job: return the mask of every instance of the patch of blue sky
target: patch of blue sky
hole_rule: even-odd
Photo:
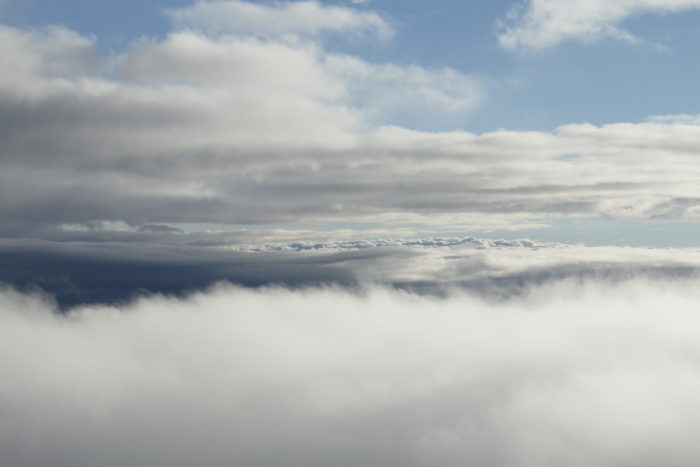
[[[103,53],[117,53],[123,51],[134,40],[140,37],[164,37],[171,29],[170,21],[164,13],[163,9],[183,7],[194,3],[189,0],[68,0],[63,1],[47,0],[6,0],[0,20],[13,26],[25,28],[40,28],[49,25],[60,25],[84,35],[97,38],[98,46]]]

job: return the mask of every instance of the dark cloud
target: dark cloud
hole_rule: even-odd
[[[527,295],[532,288],[565,281],[585,282],[591,280],[614,284],[641,278],[660,280],[690,279],[700,273],[700,258],[693,250],[656,250],[617,248],[589,248],[521,241],[503,241],[468,238],[323,242],[294,242],[287,244],[252,245],[235,249],[192,245],[187,243],[119,242],[101,240],[94,242],[68,242],[3,240],[0,244],[0,281],[23,290],[40,289],[54,296],[63,309],[84,303],[114,303],[153,293],[181,296],[222,281],[249,287],[280,285],[297,288],[305,288],[326,284],[358,289],[379,284],[428,295],[445,296],[456,290],[466,291],[490,300],[500,300]],[[188,234],[165,232],[166,235],[188,238]],[[137,232],[136,237],[154,234]]]
[[[201,248],[161,247],[145,244],[110,244],[65,246],[42,242],[22,243],[9,242],[0,247],[0,281],[26,290],[37,287],[53,295],[63,308],[84,303],[110,303],[126,300],[142,294],[158,293],[180,295],[205,288],[219,281],[226,281],[251,287],[283,283],[288,286],[307,286],[331,283],[350,285],[356,283],[351,271],[339,266],[346,260],[341,253],[326,256],[302,257],[281,253],[275,254],[213,251]],[[389,252],[375,252],[374,256],[383,256]],[[367,258],[372,255],[363,253],[357,259]]]

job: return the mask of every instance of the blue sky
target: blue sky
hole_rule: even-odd
[[[329,49],[356,54],[371,62],[393,62],[431,67],[447,67],[484,79],[487,97],[479,108],[468,112],[425,118],[415,115],[395,117],[393,122],[418,129],[433,130],[462,129],[479,132],[501,128],[535,130],[550,130],[567,123],[588,122],[599,124],[626,121],[639,121],[653,115],[694,114],[700,106],[700,95],[695,88],[700,80],[700,61],[696,58],[700,42],[700,9],[686,9],[673,13],[644,12],[632,15],[619,24],[645,42],[634,44],[606,37],[586,43],[571,39],[546,50],[505,51],[498,43],[499,23],[518,2],[511,0],[480,1],[420,0],[399,1],[375,0],[355,7],[379,11],[397,28],[393,40],[382,43],[361,40],[329,39],[326,44]],[[181,0],[112,1],[70,0],[58,2],[48,0],[7,0],[2,15],[9,25],[38,28],[50,24],[58,24],[98,39],[100,48],[106,52],[119,52],[140,36],[161,37],[171,31],[170,22],[162,10],[187,6],[192,2]],[[328,4],[348,5],[348,2],[324,2]]]

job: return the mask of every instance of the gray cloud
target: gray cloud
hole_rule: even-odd
[[[353,107],[352,83],[363,83],[361,92],[371,94],[376,86],[390,100],[385,75],[406,81],[399,93],[416,92],[443,97],[436,105],[466,107],[480,98],[475,80],[450,70],[433,71],[413,66],[371,65],[349,57],[332,56],[311,43],[298,45],[247,38],[210,38],[190,32],[175,32],[162,41],[136,43],[122,57],[97,57],[93,42],[57,27],[42,33],[29,33],[3,26],[1,39],[9,52],[1,58],[12,73],[4,76],[0,88],[0,105],[3,204],[0,211],[10,223],[73,223],[108,220],[140,224],[171,222],[249,223],[336,216],[341,203],[365,204],[365,188],[375,189],[353,181],[348,169],[364,145],[358,146],[359,127],[363,126],[363,109]],[[352,67],[339,67],[337,63],[353,63]]]
[[[60,28],[30,33],[3,26],[1,38],[7,51],[0,59],[10,72],[0,82],[0,215],[18,236],[52,226],[107,221],[139,225],[184,223],[233,224],[348,222],[419,223],[478,227],[515,225],[529,219],[552,217],[653,218],[698,219],[696,181],[699,175],[695,155],[700,129],[696,116],[654,118],[645,122],[603,125],[575,124],[562,126],[553,132],[429,133],[369,124],[377,113],[406,101],[405,96],[422,96],[444,111],[470,108],[481,98],[476,80],[449,70],[432,70],[388,64],[369,64],[352,57],[337,56],[310,42],[293,43],[236,36],[210,37],[188,31],[175,32],[161,40],[136,42],[121,56],[99,57],[94,42]]]
[[[60,316],[40,298],[4,290],[0,295],[0,395],[0,446],[5,464],[19,467],[247,465],[252,466],[422,466],[493,465],[526,467],[546,464],[599,466],[622,465],[694,465],[700,456],[693,434],[700,423],[698,408],[698,361],[697,282],[632,282],[617,286],[560,284],[533,290],[528,298],[493,304],[462,294],[439,300],[377,289],[360,296],[330,289],[295,292],[279,289],[256,291],[222,287],[181,300],[155,297],[117,308],[85,308]]]

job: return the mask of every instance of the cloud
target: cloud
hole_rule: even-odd
[[[443,96],[437,107],[465,107],[470,100],[479,99],[474,80],[449,70],[431,71],[423,68],[368,64],[355,59],[328,54],[313,44],[296,46],[251,38],[210,38],[189,32],[174,33],[161,42],[138,42],[123,56],[106,58],[92,55],[94,44],[64,30],[52,30],[47,35],[28,33],[5,27],[2,31],[8,52],[2,56],[12,73],[5,75],[0,97],[8,123],[3,128],[3,177],[7,183],[29,177],[39,180],[45,177],[62,182],[45,184],[39,192],[28,193],[18,185],[8,187],[19,201],[7,207],[30,223],[41,219],[52,223],[51,208],[42,199],[62,204],[62,222],[79,223],[96,214],[131,223],[132,216],[107,211],[141,205],[142,213],[159,211],[157,198],[187,211],[190,207],[203,213],[201,220],[206,221],[210,208],[227,210],[218,189],[239,186],[209,178],[226,166],[249,181],[269,179],[268,168],[276,172],[316,170],[319,155],[345,148],[354,141],[368,111],[374,117],[402,99],[392,97],[386,76],[401,78],[405,84],[396,92]],[[387,99],[384,107],[364,99],[371,111],[356,107],[356,94],[382,95]],[[96,170],[88,180],[71,175],[76,165]],[[332,65],[351,60],[358,72]],[[200,181],[179,180],[182,169]],[[161,223],[172,217],[168,215],[145,223]],[[182,221],[189,222],[196,220],[183,211]],[[279,151],[291,151],[298,154],[290,159]],[[432,106],[426,99],[416,110]],[[224,197],[244,200],[232,192]],[[80,68],[75,58],[85,56]]]
[[[499,465],[525,467],[545,464],[603,466],[624,464],[686,466],[700,459],[694,434],[700,423],[699,404],[697,283],[630,282],[617,288],[594,283],[581,286],[562,285],[534,290],[531,297],[494,304],[461,294],[438,300],[377,289],[358,296],[331,289],[292,292],[280,289],[254,291],[222,287],[181,300],[153,297],[120,308],[88,307],[58,316],[44,299],[5,290],[0,294],[0,415],[0,445],[5,463],[14,466],[212,466],[348,466],[352,465],[415,466]]]
[[[181,14],[221,7],[238,14],[226,30],[211,17],[182,19],[182,28],[161,39],[140,39],[118,56],[101,56],[94,40],[59,27],[31,32],[0,26],[0,196],[0,279],[17,288],[0,290],[0,453],[11,467],[138,466],[387,466],[690,465],[700,458],[693,434],[699,425],[697,363],[699,250],[607,248],[469,238],[416,238],[411,222],[440,226],[521,226],[538,217],[699,218],[697,152],[700,124],[697,116],[663,116],[636,123],[564,125],[552,132],[427,133],[376,123],[399,112],[472,112],[484,94],[479,80],[450,70],[389,63],[374,64],[327,51],[317,37],[325,33],[382,35],[371,14],[309,2],[268,6],[231,2],[198,4]],[[368,220],[382,224],[374,231],[338,230]]]
[[[286,35],[315,36],[325,33],[335,33],[355,35],[369,35],[382,40],[389,39],[394,33],[393,28],[389,22],[374,11],[362,11],[346,7],[325,5],[316,1],[281,2],[270,5],[264,5],[242,1],[200,1],[189,7],[165,10],[177,28],[202,30],[211,33],[238,34],[262,37],[277,37]]]
[[[0,59],[0,63],[5,71],[0,78],[0,83],[3,87],[15,85],[17,81],[32,76],[48,75],[71,78],[92,72],[99,60],[94,39],[85,37],[63,27],[52,26],[45,29],[28,32],[5,26],[0,25],[0,42],[5,48],[5,52]]]
[[[410,239],[372,238],[370,233],[327,232],[325,241],[312,241],[320,236],[318,232],[278,231],[271,230],[210,233],[183,233],[149,230],[132,233],[108,231],[73,231],[53,240],[0,239],[0,277],[2,281],[23,290],[41,289],[53,295],[62,309],[83,303],[118,303],[143,294],[162,293],[180,296],[225,281],[249,287],[280,285],[295,288],[329,285],[357,288],[377,285],[413,291],[430,296],[443,296],[453,290],[467,291],[491,300],[501,300],[526,294],[532,287],[566,281],[600,280],[613,285],[635,278],[658,279],[687,279],[700,276],[700,251],[696,249],[658,249],[611,247],[588,247],[523,240],[489,240],[473,238],[440,238]]]
[[[529,0],[515,6],[502,24],[502,31],[499,36],[499,44],[508,50],[529,49],[544,49],[552,47],[569,40],[589,42],[607,38],[611,38],[636,43],[642,40],[619,26],[623,21],[632,16],[644,13],[671,13],[700,8],[700,0],[625,0],[617,1],[595,0]]]
[[[473,111],[485,95],[482,81],[449,69],[432,69],[392,63],[369,63],[352,56],[328,52],[317,42],[292,42],[237,36],[213,37],[190,31],[173,32],[162,39],[136,41],[122,55],[102,57],[96,50],[95,40],[58,28],[33,33],[2,26],[0,33],[4,48],[0,66],[11,71],[0,76],[0,215],[3,219],[0,234],[6,237],[30,237],[63,230],[62,226],[121,222],[137,230],[142,225],[246,225],[342,223],[382,223],[387,230],[418,223],[439,228],[450,226],[466,231],[484,227],[513,228],[541,219],[579,218],[699,220],[700,208],[696,182],[700,175],[695,156],[700,127],[697,117],[687,115],[604,125],[568,124],[549,132],[497,131],[487,133],[415,131],[380,123],[404,115],[463,115]]]
[[[482,79],[466,75],[447,67],[440,69],[427,69],[416,65],[402,66],[394,64],[370,64],[351,56],[329,55],[324,62],[330,73],[346,80],[349,91],[362,108],[366,110],[370,119],[378,116],[390,121],[397,121],[402,114],[413,115],[436,109],[443,113],[463,113],[473,111],[481,104],[486,95],[486,87]],[[392,118],[386,119],[388,113]]]

